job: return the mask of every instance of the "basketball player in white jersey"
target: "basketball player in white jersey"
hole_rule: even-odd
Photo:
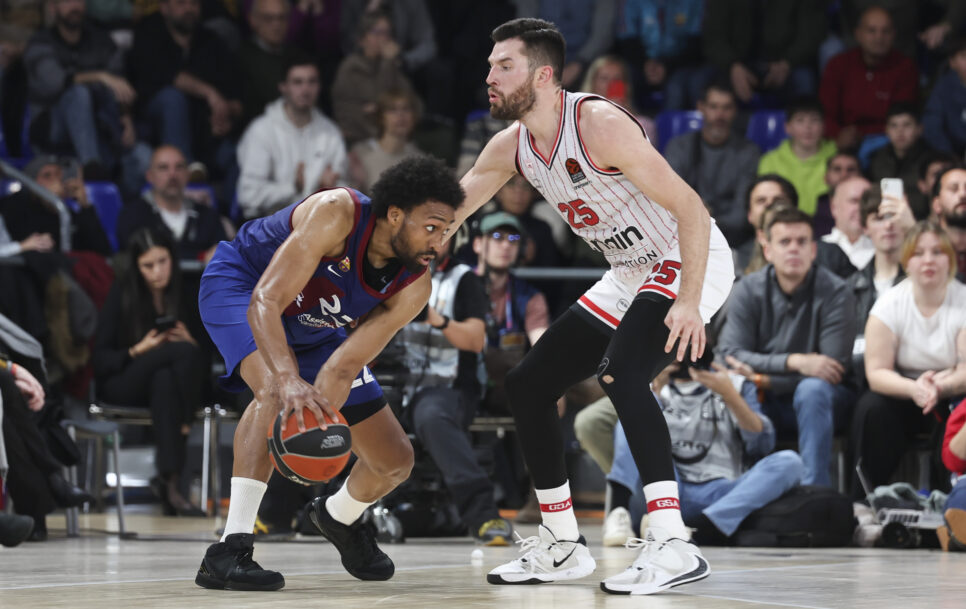
[[[638,556],[629,568],[602,581],[604,591],[620,594],[649,594],[706,577],[711,570],[690,536],[681,518],[667,426],[648,383],[671,359],[698,358],[705,348],[705,324],[726,299],[734,278],[731,250],[696,193],[667,165],[629,112],[600,97],[562,91],[560,81],[566,43],[550,22],[527,18],[510,21],[495,29],[487,83],[492,117],[518,121],[492,138],[461,182],[468,196],[456,212],[454,230],[491,197],[517,171],[529,180],[580,236],[607,258],[612,268],[550,327],[521,363],[507,375],[505,384],[517,429],[543,515],[537,536],[522,541],[524,555],[491,571],[486,579],[493,584],[541,583],[585,577],[597,567],[579,532],[573,510],[555,404],[567,387],[594,374],[616,406],[643,481],[650,522]]]

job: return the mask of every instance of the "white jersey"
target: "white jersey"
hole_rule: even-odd
[[[678,223],[668,210],[650,200],[620,170],[599,167],[592,161],[581,140],[578,119],[581,104],[589,99],[605,99],[595,95],[562,91],[562,109],[556,142],[553,149],[543,154],[537,150],[529,130],[519,122],[516,161],[518,170],[564,218],[575,233],[606,258],[618,279],[631,282],[647,274],[654,263],[678,247]]]

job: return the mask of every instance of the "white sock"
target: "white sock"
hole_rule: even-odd
[[[647,504],[648,522],[648,527],[655,527],[663,529],[671,536],[686,540],[690,540],[690,534],[681,517],[678,489],[677,481],[672,480],[651,483],[643,487]]]
[[[263,496],[267,488],[267,483],[258,480],[240,477],[231,477],[231,491],[229,509],[224,531],[220,541],[224,542],[228,535],[240,533],[251,534],[253,533],[258,510]]]
[[[349,492],[346,483],[341,488],[327,499],[325,506],[330,515],[337,521],[345,525],[349,526],[353,524],[373,502],[364,502],[354,499]]]
[[[579,537],[578,526],[572,504],[569,481],[565,481],[563,485],[550,489],[536,489],[536,494],[540,507],[543,524],[551,531],[558,540],[576,541]]]

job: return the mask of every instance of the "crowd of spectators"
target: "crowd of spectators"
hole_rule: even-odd
[[[565,0],[453,3],[436,0],[176,0],[109,2],[94,0],[26,1],[0,4],[0,155],[24,170],[27,182],[11,193],[6,177],[0,185],[0,256],[22,262],[0,265],[0,312],[38,341],[48,362],[46,402],[81,394],[93,374],[100,396],[152,408],[162,495],[172,513],[195,509],[181,493],[184,433],[208,376],[181,396],[166,390],[144,394],[195,359],[207,367],[204,331],[192,329],[198,270],[170,274],[178,298],[152,287],[141,258],[167,251],[170,266],[203,263],[245,220],[263,216],[323,188],[350,186],[367,191],[385,168],[414,153],[436,154],[463,174],[492,135],[508,125],[486,113],[484,76],[491,28],[514,16],[536,16],[556,22],[569,44],[562,77],[565,88],[592,92],[623,106],[638,119],[674,169],[698,192],[732,246],[740,276],[725,313],[716,321],[718,362],[756,386],[756,399],[729,411],[743,433],[762,425],[800,448],[803,482],[828,485],[833,435],[849,437],[849,454],[877,485],[891,479],[904,447],[915,434],[938,433],[951,403],[966,392],[963,299],[957,299],[966,271],[966,10],[956,1]],[[522,281],[508,271],[513,267],[604,266],[603,258],[579,242],[525,179],[510,180],[456,242],[454,258],[476,268],[489,299],[483,360],[495,379],[465,404],[500,412],[499,378],[585,285],[578,282]],[[765,143],[744,129],[756,112],[781,111],[782,142]],[[114,183],[121,202],[111,221],[84,183]],[[927,335],[946,342],[945,357],[918,358],[905,347],[925,344]],[[700,119],[682,133],[661,118],[694,109]],[[489,499],[483,509],[463,511],[471,530],[494,518]],[[905,196],[898,198],[878,188],[882,178],[900,178]],[[149,321],[179,315],[176,329],[155,330]],[[140,318],[130,311],[135,297],[151,305]],[[702,376],[715,389],[730,393],[721,379]],[[91,352],[112,354],[90,370]],[[181,411],[164,405],[188,401]],[[447,483],[459,488],[459,471]]]

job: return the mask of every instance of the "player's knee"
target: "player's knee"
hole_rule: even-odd
[[[408,479],[414,466],[414,454],[412,446],[408,439],[404,437],[393,444],[393,445],[379,462],[371,462],[367,464],[377,476],[390,482],[394,485],[398,485]]]

